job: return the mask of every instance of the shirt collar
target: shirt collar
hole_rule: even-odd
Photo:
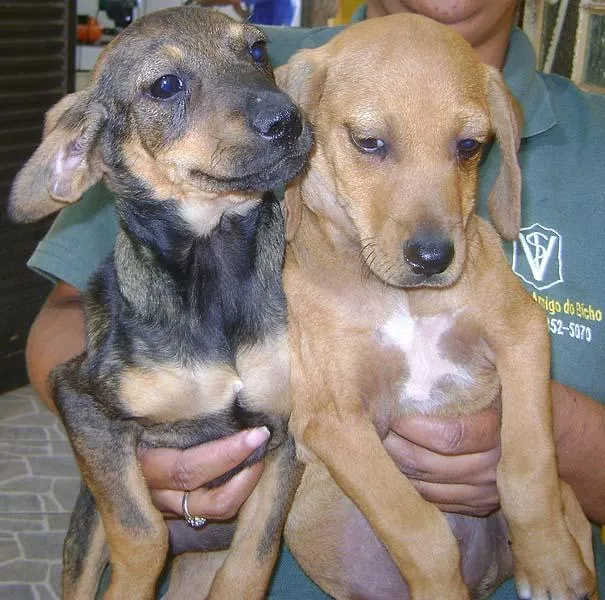
[[[524,123],[522,138],[528,138],[540,134],[556,125],[556,117],[550,101],[549,93],[545,83],[536,70],[535,53],[530,41],[524,32],[516,26],[512,31],[503,72],[505,82],[523,109]]]

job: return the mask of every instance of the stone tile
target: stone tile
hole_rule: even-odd
[[[35,425],[43,427],[50,427],[56,424],[57,418],[56,416],[48,411],[33,414],[29,414],[14,418],[10,420],[9,425]]]
[[[54,441],[50,443],[50,450],[51,454],[56,456],[65,455],[73,455],[73,451],[71,445],[68,441]]]
[[[60,560],[62,555],[62,549],[65,532],[47,532],[43,533],[23,532],[16,535],[23,549],[24,557],[28,559]]]
[[[31,441],[20,443],[10,442],[0,439],[0,451],[9,453],[14,452],[20,453],[23,452],[44,452],[49,453],[50,446],[48,441]]]
[[[54,592],[49,589],[48,585],[36,585],[34,587],[39,596],[39,600],[58,600],[58,596]]]
[[[0,583],[0,599],[5,600],[37,600],[34,592],[31,586],[23,584],[4,584]]]
[[[60,479],[56,479],[53,487],[54,497],[57,501],[63,510],[70,511],[72,510],[80,490],[80,478],[62,478]]]
[[[0,515],[3,513],[39,513],[42,509],[42,505],[41,498],[35,494],[0,492]]]
[[[2,515],[0,519],[0,530],[7,532],[40,531],[46,530],[46,515],[41,513],[32,516],[24,515]]]
[[[4,482],[9,479],[22,476],[29,475],[29,469],[26,461],[22,459],[20,460],[8,460],[10,461],[0,460],[0,481]]]
[[[46,430],[40,427],[22,426],[11,426],[3,424],[0,428],[0,439],[4,441],[15,442],[46,441],[48,438]]]
[[[46,493],[51,490],[53,479],[52,477],[44,477],[28,475],[23,477],[11,479],[10,481],[0,483],[0,491],[27,492],[41,493]]]
[[[31,387],[27,386],[0,396],[0,600],[60,600],[61,555],[64,537],[68,526],[72,507],[80,487],[79,474],[63,427],[59,419],[46,410]]]
[[[61,564],[62,563],[58,562],[51,565],[49,571],[49,581],[51,588],[55,594],[57,598],[61,598],[61,575],[62,571],[61,568]]]
[[[0,451],[0,460],[10,460],[15,458],[17,456],[13,453]]]
[[[66,434],[62,426],[56,425],[53,427],[46,428],[46,432],[49,440],[55,441],[66,440],[68,439]]]
[[[73,477],[78,475],[78,471],[74,457],[71,455],[65,455],[66,456],[30,457],[27,459],[32,471],[33,475],[48,475],[52,474],[55,477]]]
[[[53,495],[48,494],[41,498],[44,513],[61,513],[66,512],[59,504],[52,496]]]
[[[71,512],[64,513],[48,514],[47,517],[48,531],[60,531],[64,534],[68,527],[71,515]]]
[[[0,540],[0,563],[4,563],[10,560],[16,559],[21,557],[21,551],[17,542],[14,538],[12,539]]]
[[[49,566],[46,560],[15,560],[0,566],[0,581],[12,581],[16,583],[20,582],[35,583],[44,583],[47,579]]]
[[[10,399],[15,398],[28,398],[34,400],[38,404],[42,404],[37,394],[34,390],[32,386],[27,385],[15,389],[5,393],[3,396]]]
[[[41,455],[43,456],[51,454],[51,445],[46,442],[37,442],[39,443],[19,444],[4,444],[0,443],[0,459],[4,460],[6,459],[30,455],[35,456]]]
[[[8,421],[8,420],[25,415],[38,413],[38,408],[32,399],[16,396],[4,395],[0,399],[0,422]]]
[[[58,420],[43,407],[32,388],[27,386],[0,396],[0,600],[58,600],[61,596],[54,591],[58,586],[62,545],[69,517],[63,505],[69,498],[69,484],[63,482],[57,487],[60,502],[55,499],[55,485],[57,473],[68,473],[77,487],[78,481],[71,452]],[[48,459],[52,455],[58,463],[39,463],[36,459]],[[44,465],[54,467],[47,475],[42,471]],[[30,460],[40,467],[33,473]],[[55,514],[45,513],[50,507]]]

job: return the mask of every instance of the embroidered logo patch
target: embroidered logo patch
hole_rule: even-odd
[[[553,229],[534,223],[533,225],[521,229],[518,239],[513,244],[513,258],[512,267],[514,272],[526,282],[538,290],[543,290],[563,282],[561,256],[562,242],[560,234]]]

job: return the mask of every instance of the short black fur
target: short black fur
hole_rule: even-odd
[[[108,552],[114,568],[110,592],[114,597],[151,598],[168,550],[168,531],[163,517],[153,504],[136,452],[151,447],[187,448],[250,428],[267,427],[271,437],[244,462],[205,486],[215,488],[264,456],[267,465],[235,528],[245,539],[229,552],[225,561],[245,562],[244,569],[226,567],[220,571],[228,581],[217,584],[242,598],[260,572],[261,581],[268,581],[294,481],[295,452],[286,427],[289,414],[286,303],[281,284],[285,239],[281,207],[270,190],[289,182],[302,171],[311,148],[311,130],[290,98],[276,87],[269,65],[259,65],[249,55],[249,45],[264,37],[251,25],[236,23],[221,13],[196,7],[177,7],[138,18],[103,51],[89,87],[62,100],[51,112],[44,140],[17,178],[11,194],[12,216],[19,221],[35,220],[77,199],[86,187],[102,179],[115,196],[119,229],[114,251],[94,275],[83,297],[86,324],[84,352],[56,368],[50,378],[53,397],[64,423],[86,485],[79,497],[65,544],[62,593],[69,598],[93,597]],[[183,78],[183,91],[164,103],[148,93],[158,77],[173,74]],[[254,498],[272,498],[270,507]],[[216,536],[223,546],[229,536]]]
[[[174,203],[148,201],[119,203],[120,225],[125,237],[124,242],[139,260],[139,268],[152,268],[156,277],[161,273],[169,305],[154,304],[153,315],[143,314],[122,295],[114,257],[110,257],[91,282],[87,306],[89,314],[97,310],[99,302],[112,315],[101,336],[95,336],[93,371],[96,375],[115,360],[117,369],[146,360],[159,362],[174,358],[186,365],[201,358],[207,361],[232,361],[236,350],[244,345],[253,345],[286,326],[285,300],[279,276],[283,260],[283,221],[279,206],[273,194],[267,193],[262,202],[244,215],[224,216],[214,231],[203,237],[196,237],[182,220]],[[151,293],[158,280],[147,280]]]

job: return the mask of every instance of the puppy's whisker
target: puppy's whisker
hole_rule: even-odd
[[[370,242],[363,247],[360,252],[362,260],[362,263],[367,274],[371,274],[373,271],[373,266],[377,259],[374,243]]]
[[[364,262],[368,265],[370,265],[374,262],[376,258],[376,254],[374,250],[371,250],[371,251],[362,256]]]
[[[211,168],[215,168],[223,159],[223,154],[236,146],[231,145],[223,144],[219,143],[212,154],[211,158],[210,163]],[[222,162],[229,162],[228,160]]]
[[[362,245],[360,249],[360,254],[363,260],[365,252],[366,253],[369,248],[372,253],[375,248],[375,242],[374,238],[367,238],[363,240],[361,240]]]
[[[217,146],[213,152],[210,158],[210,169],[214,169],[220,161],[220,156],[222,152],[222,149],[220,148],[220,144],[217,144]]]

